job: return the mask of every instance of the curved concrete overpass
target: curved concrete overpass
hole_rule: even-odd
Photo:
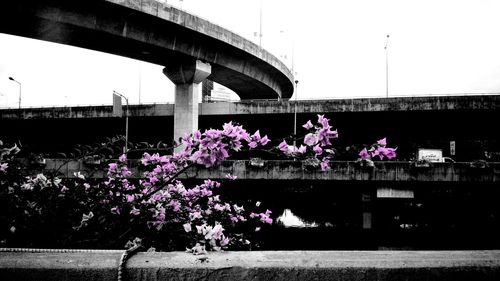
[[[10,0],[2,2],[0,10],[0,32],[65,44],[101,51],[166,66],[173,65],[182,67],[181,61],[201,61],[211,65],[211,73],[208,78],[233,90],[243,99],[261,99],[290,98],[293,93],[293,76],[285,65],[275,57],[258,46],[238,35],[198,17],[152,0]]]

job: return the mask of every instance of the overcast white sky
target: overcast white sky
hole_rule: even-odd
[[[389,50],[389,95],[431,95],[500,92],[500,0],[346,0],[342,1],[332,0],[263,0],[262,45],[292,68],[292,62],[299,84],[298,99],[315,98],[386,96],[385,71],[385,51],[386,35],[390,33]],[[11,76],[22,83],[22,106],[111,104],[111,92],[115,90],[129,97],[132,104],[139,102],[139,92],[142,103],[173,102],[173,85],[161,72],[162,67],[115,56],[77,48],[0,34],[0,107],[18,107],[18,85],[7,78]],[[260,0],[172,0],[167,2],[209,20],[258,43],[254,33],[259,31]]]

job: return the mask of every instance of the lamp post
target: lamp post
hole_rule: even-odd
[[[298,80],[295,80],[295,96],[294,113],[294,134],[293,145],[296,146],[296,142],[297,126],[297,105],[298,87]]]
[[[9,77],[9,81],[10,80],[17,83],[19,86],[19,102],[18,107],[20,111],[21,108],[21,100],[22,86],[20,82],[16,80],[12,77]]]
[[[388,51],[389,35],[387,35],[386,42],[386,44],[384,48],[385,49],[386,61],[386,95],[387,99],[389,95],[389,91],[388,89],[389,85],[388,70],[389,69],[388,62]]]
[[[128,98],[121,94],[115,91],[113,91],[113,94],[117,95],[120,97],[125,99],[126,103],[125,120],[126,120],[125,135],[125,140],[124,153],[126,154],[128,151],[128,113],[129,105]]]
[[[262,7],[262,0],[260,0],[259,17],[259,47],[262,47],[262,12],[263,14]]]

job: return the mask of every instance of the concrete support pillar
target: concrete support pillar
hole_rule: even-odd
[[[187,134],[191,133],[198,129],[198,106],[201,82],[207,78],[211,73],[211,68],[210,64],[204,63],[198,60],[179,60],[170,62],[163,70],[163,72],[175,85],[175,99],[174,122],[174,140],[178,142],[180,138]]]

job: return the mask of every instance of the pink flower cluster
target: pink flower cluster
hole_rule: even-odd
[[[191,250],[196,252],[201,251],[207,246],[213,249],[223,248],[234,242],[235,229],[244,224],[251,223],[264,225],[273,223],[270,209],[264,212],[248,211],[242,206],[223,201],[216,193],[221,184],[211,180],[206,180],[201,184],[188,188],[181,182],[175,179],[180,172],[195,164],[211,167],[227,159],[232,152],[240,151],[245,148],[251,150],[268,145],[270,141],[267,136],[262,136],[258,129],[252,136],[241,126],[228,122],[220,129],[208,129],[203,132],[197,131],[182,138],[183,150],[171,156],[152,155],[145,153],[141,161],[144,168],[141,179],[134,181],[130,179],[131,173],[127,166],[126,156],[122,155],[117,163],[108,164],[108,179],[105,183],[104,198],[101,202],[106,204],[110,213],[116,216],[130,215],[145,223],[151,231],[182,231],[194,239]],[[330,161],[334,155],[332,140],[338,138],[338,130],[332,130],[328,119],[319,114],[315,125],[310,120],[302,126],[307,130],[299,146],[290,145],[284,140],[274,149],[290,157],[306,160],[322,170],[330,170]],[[377,156],[381,159],[386,158],[391,159],[395,157],[395,149],[387,147],[385,138],[380,140],[369,149],[365,149],[358,154],[363,160]],[[235,180],[235,176],[227,174],[228,179]],[[262,228],[258,226],[253,228],[257,231]],[[249,242],[240,237],[239,241]]]
[[[250,216],[252,218],[259,218],[259,219],[262,223],[271,224],[273,223],[273,219],[271,217],[272,212],[270,210],[266,210],[266,212],[262,213],[251,213]]]
[[[317,158],[320,162],[320,166],[323,171],[330,169],[329,162],[333,155],[333,151],[329,149],[332,145],[331,141],[336,138],[338,138],[338,134],[337,130],[333,130],[329,123],[329,119],[325,118],[324,115],[317,115],[318,117],[317,125],[315,126],[309,119],[302,127],[309,131],[304,137],[303,143],[298,147],[289,144],[284,140],[279,144],[278,149],[286,155],[296,157],[308,157]]]
[[[194,238],[199,245],[206,245],[212,249],[226,248],[232,240],[231,235],[223,232],[227,230],[231,232],[240,224],[244,223],[253,218],[245,211],[244,207],[222,201],[219,195],[215,195],[215,190],[220,187],[220,183],[207,179],[201,184],[188,189],[180,180],[171,181],[173,174],[177,172],[180,164],[188,160],[177,157],[153,155],[145,153],[141,161],[146,171],[142,172],[142,177],[135,186],[130,178],[131,173],[127,167],[127,161],[125,156],[121,156],[118,162],[109,164],[108,171],[108,176],[103,193],[104,199],[100,202],[109,207],[109,213],[115,216],[129,215],[143,221],[148,228],[153,231],[172,231],[172,228],[183,229],[186,234]],[[215,130],[207,130],[204,135],[195,136],[191,138],[185,138],[186,142],[192,141],[191,148],[193,152],[204,150],[209,154],[219,147],[240,148],[240,140],[255,142],[263,146],[270,141],[265,137],[260,137],[258,132],[247,138],[241,129],[236,126],[226,126],[228,134],[221,134]],[[269,210],[265,213],[259,214],[255,222],[272,224]],[[219,137],[227,143],[222,144],[216,144]],[[228,132],[230,127],[233,132]],[[194,150],[195,145],[199,150]],[[194,233],[192,229],[198,230]]]
[[[386,138],[385,138],[378,140],[377,143],[373,144],[369,149],[365,148],[358,154],[362,160],[370,159],[376,156],[378,156],[380,160],[383,160],[385,156],[388,159],[392,159],[396,157],[396,152],[397,148],[390,148],[385,146],[387,146],[387,142]]]
[[[228,158],[231,151],[240,151],[245,141],[250,149],[254,149],[259,146],[264,146],[269,143],[269,139],[267,135],[262,138],[259,131],[256,131],[252,136],[241,126],[235,125],[231,122],[230,122],[223,125],[223,130],[213,129],[209,129],[202,133],[198,130],[193,134],[185,136],[182,140],[182,144],[184,145],[184,149],[181,154],[186,157],[191,161],[209,167],[213,166]]]

